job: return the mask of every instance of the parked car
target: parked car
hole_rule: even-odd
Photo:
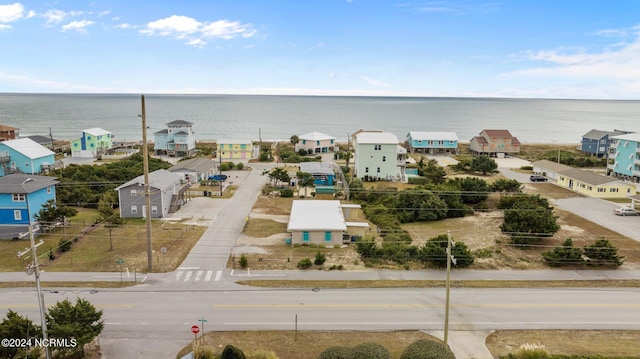
[[[634,209],[629,207],[620,207],[615,209],[614,210],[614,214],[622,216],[635,216],[640,215],[640,213]]]
[[[218,181],[225,181],[228,177],[227,175],[221,174],[217,174],[208,177],[209,180]]]
[[[531,175],[530,177],[530,181],[533,182],[545,182],[549,180],[545,177],[540,175]]]

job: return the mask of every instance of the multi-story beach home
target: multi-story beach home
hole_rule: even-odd
[[[112,139],[113,137],[112,133],[100,128],[83,129],[81,137],[75,140],[70,143],[72,157],[89,158],[96,158],[105,153],[113,147]]]
[[[53,177],[28,174],[23,174],[15,173],[0,178],[0,239],[6,239],[23,238],[29,235],[29,224],[31,223],[35,234],[41,232],[34,217],[42,208],[43,204],[50,200],[56,200],[55,184],[59,182]]]
[[[294,148],[296,152],[301,149],[310,150],[314,153],[326,153],[335,150],[335,137],[330,136],[319,132],[312,132],[301,135],[298,137],[299,141],[295,144]]]
[[[39,174],[49,171],[55,164],[55,157],[54,152],[28,138],[17,139],[0,142],[0,176],[4,176],[11,173]]]
[[[217,142],[217,151],[219,158],[223,160],[228,159],[228,160],[235,159],[250,159],[254,157],[254,149],[252,140],[248,139],[218,139]]]
[[[611,141],[611,137],[630,133],[632,132],[614,129],[614,131],[607,131],[592,129],[592,130],[583,135],[582,137],[580,150],[585,153],[593,155],[600,157],[606,156],[609,152],[610,145]]]
[[[193,155],[195,152],[196,144],[195,135],[192,129],[193,123],[182,120],[176,120],[166,124],[167,128],[154,133],[154,153],[157,155],[166,155],[174,157],[185,157]]]
[[[0,141],[3,141],[10,140],[18,138],[18,128],[16,128],[6,125],[0,125]]]
[[[422,131],[410,131],[407,135],[407,142],[408,148],[411,153],[418,152],[422,153],[435,154],[441,152],[447,152],[457,154],[458,152],[458,135],[454,132],[444,132]]]
[[[400,146],[396,135],[386,132],[377,132],[361,131],[354,135],[355,162],[354,173],[358,178],[367,178],[402,181],[405,177],[404,170],[405,172],[407,150],[404,147]]]
[[[640,182],[640,134],[632,133],[615,136],[610,137],[611,143],[607,168],[607,172],[611,175],[621,179],[637,183]]]
[[[501,158],[507,155],[515,154],[519,153],[521,144],[519,140],[511,134],[508,130],[502,129],[497,130],[493,129],[485,129],[477,136],[473,137],[470,141],[470,149],[473,154],[484,155]]]
[[[149,186],[151,209],[150,207],[151,218],[162,218],[178,210],[186,202],[185,194],[189,186],[188,182],[184,181],[181,175],[162,169],[149,173]],[[144,176],[142,175],[114,189],[118,192],[120,216],[123,218],[143,218],[146,214],[144,184]]]

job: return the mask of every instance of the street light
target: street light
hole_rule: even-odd
[[[31,267],[26,269],[29,275],[32,268],[35,277],[41,322],[43,339],[46,342],[48,338],[47,331],[44,297],[41,289],[39,265],[37,259],[37,255],[30,209],[29,200],[29,195],[27,192],[25,195],[27,211],[29,238],[30,238],[31,254],[33,263]],[[51,354],[48,346],[44,346],[46,359],[51,359]],[[21,183],[24,184],[35,180],[31,178],[27,178]]]

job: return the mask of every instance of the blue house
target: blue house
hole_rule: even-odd
[[[55,155],[52,151],[28,138],[23,138],[0,142],[0,177],[12,173],[39,174],[44,173],[55,166]]]
[[[587,133],[582,136],[581,145],[580,149],[582,152],[600,157],[606,156],[609,151],[610,146],[611,142],[611,137],[630,133],[632,132],[626,131],[617,130],[611,131],[605,131],[593,129]]]
[[[458,135],[454,132],[443,132],[421,131],[410,131],[407,135],[407,144],[411,153],[417,152],[433,154],[440,152],[448,152],[458,154]]]
[[[11,174],[0,178],[0,239],[6,239],[23,238],[28,235],[29,223],[35,223],[35,216],[42,208],[43,204],[50,200],[55,200],[55,184],[59,182],[53,177],[35,175],[19,174]]]
[[[609,161],[607,167],[607,173],[618,178],[638,183],[640,182],[640,134],[630,133],[628,134],[620,135],[611,137],[611,149],[609,155]]]
[[[159,131],[154,134],[154,151],[156,155],[162,155],[162,154],[174,157],[187,157],[194,154],[196,145],[195,134],[192,129],[193,123],[181,120],[176,120],[166,124],[168,128]]]
[[[300,171],[303,172],[310,173],[314,178],[314,185],[319,186],[333,186],[335,179],[335,173],[330,163],[322,162],[301,162],[300,165]]]

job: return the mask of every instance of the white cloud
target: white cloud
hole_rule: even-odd
[[[8,30],[12,28],[10,25],[2,24],[0,24],[0,31],[4,30]]]
[[[361,76],[361,79],[370,84],[371,85],[383,87],[389,86],[390,85],[386,83],[369,77],[367,76]]]
[[[127,23],[123,23],[121,24],[115,25],[114,28],[123,29],[127,29],[132,27],[133,26]]]
[[[0,23],[7,23],[16,21],[24,17],[24,8],[22,4],[18,3],[13,4],[5,5],[0,5]]]
[[[53,24],[51,23],[57,24],[63,22],[66,18],[71,17],[82,15],[82,11],[77,11],[67,12],[56,9],[52,9],[54,10],[49,10],[45,12],[42,16],[46,19],[46,24]]]
[[[212,22],[201,22],[189,17],[174,15],[173,16],[148,23],[141,33],[151,36],[170,36],[179,39],[187,39],[187,44],[198,47],[202,47],[207,43],[204,39],[218,39],[229,40],[238,37],[242,37],[247,38],[255,36],[258,32],[249,24],[242,24],[236,21],[230,21],[225,19]]]
[[[75,30],[81,32],[85,31],[86,27],[93,25],[95,23],[94,21],[86,20],[83,20],[79,21],[74,21],[62,26],[62,30],[64,31],[71,30]]]

